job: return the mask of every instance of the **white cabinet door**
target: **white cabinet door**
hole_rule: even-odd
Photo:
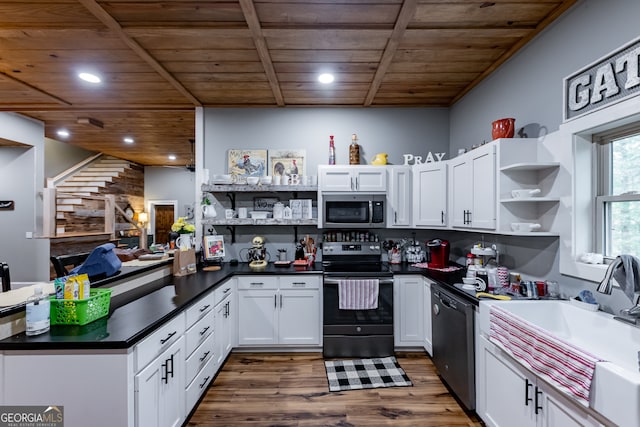
[[[387,188],[386,168],[366,165],[340,166],[327,166],[323,165],[318,168],[319,191],[324,192],[371,192],[382,193],[386,192]]]
[[[277,343],[277,333],[276,329],[277,319],[277,292],[273,290],[238,290],[238,343],[241,345],[256,345],[273,344]]]
[[[496,229],[496,210],[497,206],[496,195],[496,170],[495,147],[494,143],[486,145],[471,152],[472,156],[472,178],[473,186],[472,203],[470,220],[472,228],[492,229]]]
[[[394,166],[389,169],[389,187],[387,195],[388,206],[387,213],[387,227],[391,228],[396,227],[401,227],[408,228],[411,224],[412,191],[411,193],[412,183],[412,174],[411,167],[407,166]]]
[[[376,167],[366,166],[361,168],[357,168],[353,173],[354,179],[354,185],[355,191],[362,192],[387,192],[387,185],[386,168],[382,167]]]
[[[278,342],[281,344],[320,345],[320,299],[318,290],[292,290],[280,290],[279,297],[279,338]]]
[[[185,387],[184,381],[185,375],[185,349],[184,338],[182,337],[162,353],[144,369],[135,376],[135,415],[137,427],[149,426],[158,427],[180,426],[185,419],[185,399],[184,395]]]
[[[223,361],[231,351],[234,345],[234,339],[233,339],[235,332],[234,321],[236,308],[234,302],[233,295],[231,295],[224,304],[225,308],[225,311],[223,311],[223,332],[221,340],[222,344],[221,348]]]
[[[603,427],[603,425],[588,414],[583,408],[572,402],[551,387],[539,380],[537,384],[539,394],[538,397],[540,408],[538,411],[538,427]]]
[[[476,391],[476,395],[485,400],[483,413],[479,414],[488,426],[497,427],[532,427],[536,426],[536,417],[534,411],[535,389],[535,380],[524,369],[497,356],[486,346],[481,345],[483,363],[482,372],[484,388]]]
[[[413,166],[413,224],[417,227],[443,227],[447,226],[447,162],[435,162],[431,163],[421,164]]]
[[[431,307],[431,287],[432,281],[429,279],[423,277],[423,292],[424,290],[423,298],[424,296],[423,305],[423,314],[424,324],[423,322],[424,346],[425,350],[432,356],[432,330]]]
[[[450,214],[453,227],[467,228],[496,229],[496,175],[495,144],[490,143],[458,157],[450,161],[449,177],[450,181],[451,203]]]
[[[453,227],[470,227],[469,219],[469,213],[472,207],[472,191],[473,193],[471,178],[472,177],[471,164],[464,155],[450,161],[449,174],[451,205],[449,213]]]
[[[423,316],[424,293],[422,276],[399,276],[394,279],[394,343],[396,347],[408,346],[411,347],[416,346],[421,348],[424,344],[424,336],[423,327],[424,323]]]
[[[318,181],[320,191],[339,192],[346,192],[355,191],[354,186],[353,179],[350,168],[347,167],[333,166],[327,167],[320,167]]]

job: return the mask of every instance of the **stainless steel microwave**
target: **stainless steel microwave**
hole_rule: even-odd
[[[343,194],[330,194],[322,196],[322,208],[321,220],[319,226],[321,228],[386,228],[386,195],[382,194]]]

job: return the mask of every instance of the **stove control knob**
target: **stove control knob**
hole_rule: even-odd
[[[329,246],[324,248],[323,247],[323,252],[331,252],[333,251],[333,247]]]
[[[380,248],[380,246],[378,245],[371,245],[370,248],[372,250],[379,250]]]

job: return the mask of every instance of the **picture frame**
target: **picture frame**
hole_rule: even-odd
[[[227,166],[228,164],[228,173],[234,177],[236,183],[246,183],[246,178],[250,176],[260,177],[266,175],[267,167],[267,150],[263,149],[230,149],[228,152]]]
[[[219,260],[225,257],[225,252],[224,239],[222,235],[208,235],[204,236],[203,240],[205,252],[204,256],[205,260]]]
[[[306,175],[306,150],[302,149],[293,149],[289,150],[269,150],[268,155],[269,164],[268,171],[268,175],[277,176],[290,175],[297,174],[298,176],[302,176]]]

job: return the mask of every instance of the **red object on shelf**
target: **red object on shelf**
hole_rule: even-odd
[[[515,133],[515,118],[503,118],[498,120],[497,120],[492,123],[492,139],[505,138],[512,138]]]
[[[429,268],[445,268],[448,266],[450,250],[449,242],[447,240],[437,239],[433,239],[435,240],[428,241],[426,245],[427,249],[427,261]]]

